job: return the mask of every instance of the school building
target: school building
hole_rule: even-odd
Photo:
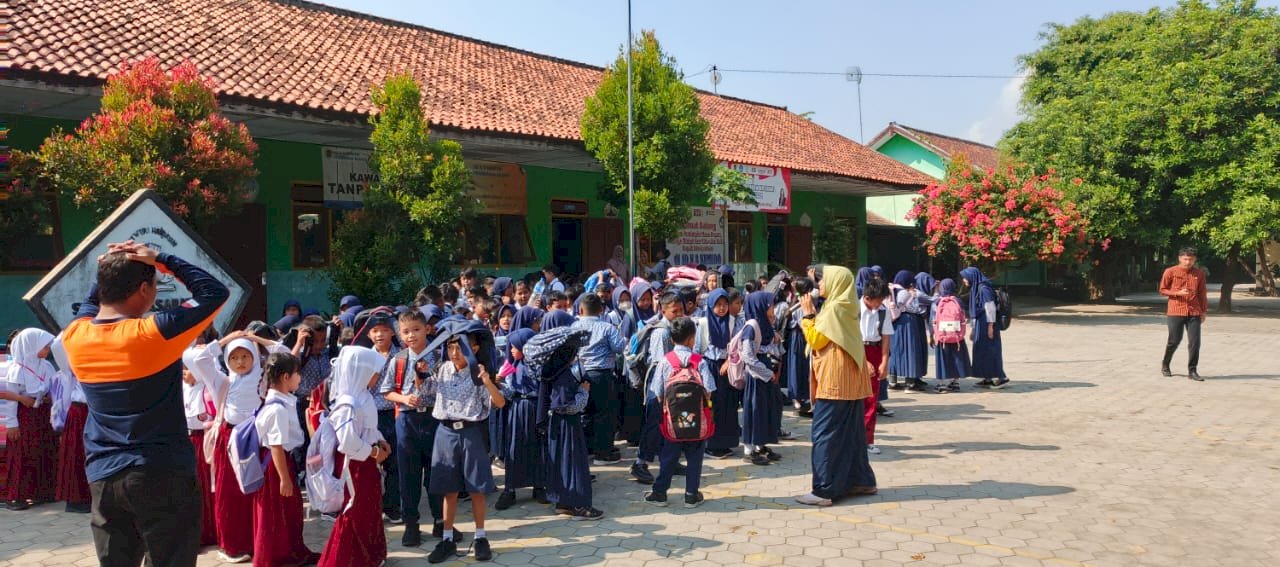
[[[298,0],[173,0],[164,2],[51,0],[16,0],[8,4],[8,67],[0,78],[0,118],[8,127],[10,147],[34,150],[57,126],[69,132],[98,109],[102,83],[124,62],[155,56],[167,67],[189,60],[216,80],[224,115],[247,125],[259,145],[255,199],[237,217],[225,220],[208,235],[215,248],[254,288],[244,317],[274,319],[287,297],[327,311],[332,311],[327,275],[332,228],[368,179],[369,89],[393,72],[409,71],[423,86],[423,103],[434,135],[459,141],[476,180],[476,193],[485,209],[477,222],[460,229],[459,246],[485,274],[524,275],[551,261],[574,273],[602,267],[615,246],[626,242],[626,210],[612,207],[598,196],[605,179],[597,162],[584,148],[578,126],[585,98],[595,92],[603,68]],[[666,247],[682,258],[713,264],[720,257],[748,276],[776,266],[802,267],[812,261],[812,235],[830,211],[838,221],[858,226],[858,257],[866,258],[866,197],[912,193],[929,182],[928,176],[777,106],[700,92],[702,112],[711,124],[710,145],[718,159],[749,174],[761,204],[726,212],[696,209],[702,222],[693,222],[676,242],[645,243],[641,254]],[[94,228],[91,218],[64,198],[51,197],[57,217],[45,230],[17,244],[20,259],[0,272],[0,327],[9,328],[36,322],[19,297]]]

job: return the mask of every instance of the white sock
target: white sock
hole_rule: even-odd
[[[486,537],[486,533],[485,529],[481,528],[477,528],[474,537],[478,539],[480,538],[484,538]]]
[[[753,446],[748,444],[744,444],[744,456],[750,456],[754,451]]]
[[[450,541],[454,539],[454,529],[444,529],[442,533],[443,540]]]

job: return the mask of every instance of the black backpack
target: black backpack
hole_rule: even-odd
[[[1006,288],[993,289],[996,300],[997,312],[997,319],[996,323],[1001,331],[1007,330],[1010,327],[1013,316],[1013,309],[1011,297]]]

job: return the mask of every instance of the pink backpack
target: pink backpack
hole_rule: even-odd
[[[728,344],[727,375],[730,385],[734,388],[740,390],[744,389],[747,378],[746,364],[741,352],[741,346],[745,329],[751,327],[755,328],[754,337],[754,342],[757,352],[761,345],[760,331],[755,320],[749,320],[734,335]]]
[[[936,342],[940,344],[959,344],[965,342],[966,330],[966,323],[964,311],[957,298],[953,296],[939,297],[934,322],[934,334]]]

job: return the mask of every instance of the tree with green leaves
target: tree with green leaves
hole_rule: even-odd
[[[1080,178],[1081,184],[1067,186],[1069,198],[1079,203],[1096,233],[1114,238],[1113,252],[1096,258],[1092,284],[1097,295],[1112,296],[1133,260],[1172,249],[1184,239],[1206,244],[1226,259],[1219,310],[1230,311],[1235,270],[1243,252],[1253,252],[1280,230],[1277,140],[1280,116],[1280,18],[1274,10],[1259,8],[1250,0],[1233,0],[1210,6],[1198,0],[1185,0],[1172,8],[1081,19],[1071,25],[1051,25],[1043,35],[1045,46],[1021,59],[1029,74],[1022,100],[1027,119],[1010,130],[1001,145],[1019,160],[1040,169],[1054,168],[1066,178]]]
[[[362,209],[346,215],[336,228],[333,245],[334,261],[330,269],[334,297],[354,293],[371,305],[400,303],[422,283],[440,277],[459,260],[458,231],[477,214],[479,203],[471,194],[471,178],[462,158],[460,145],[453,141],[432,139],[422,107],[420,85],[407,73],[392,76],[370,93],[377,110],[369,120],[373,127],[371,166],[377,179],[364,193]]]
[[[654,239],[674,238],[691,216],[690,206],[711,202],[755,202],[753,194],[745,185],[745,175],[718,165],[706,138],[711,125],[700,115],[700,103],[697,92],[683,81],[674,59],[662,50],[653,32],[645,31],[633,41],[632,76],[636,231]],[[586,147],[602,164],[607,180],[607,188],[602,196],[615,205],[625,205],[628,185],[627,134],[627,65],[625,54],[621,52],[613,65],[607,69],[594,95],[587,98],[580,126]]]

